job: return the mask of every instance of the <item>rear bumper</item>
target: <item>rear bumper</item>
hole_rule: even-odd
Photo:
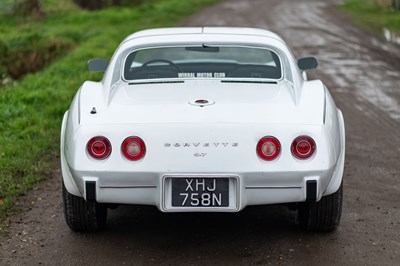
[[[69,192],[89,200],[94,200],[100,203],[123,204],[134,204],[153,205],[163,212],[197,212],[201,211],[216,212],[237,212],[251,205],[283,204],[310,201],[319,201],[326,191],[336,173],[342,165],[338,164],[333,168],[324,171],[302,172],[282,172],[266,173],[258,172],[213,174],[195,173],[158,173],[154,172],[132,173],[95,173],[83,173],[71,171],[64,160],[63,177],[70,179],[64,183],[72,184],[77,190]],[[229,207],[171,207],[171,191],[170,178],[184,178],[186,177],[207,178],[227,178],[231,179]]]

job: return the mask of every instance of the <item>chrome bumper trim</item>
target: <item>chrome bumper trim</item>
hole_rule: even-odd
[[[127,188],[125,189],[140,188],[157,188],[157,186],[155,185],[135,185],[131,186],[100,186],[101,189],[122,189]]]
[[[247,186],[244,188],[249,189],[302,189],[302,187],[294,186],[290,187],[284,186]]]

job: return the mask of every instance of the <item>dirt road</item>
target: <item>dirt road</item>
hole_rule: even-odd
[[[20,202],[24,213],[14,218],[9,236],[0,237],[0,265],[7,265],[84,265],[146,265],[150,264],[187,265],[283,264],[288,265],[400,265],[400,69],[400,47],[388,43],[353,26],[348,18],[333,7],[339,1],[287,0],[231,0],[211,7],[184,22],[184,26],[205,25],[253,26],[273,30],[282,36],[293,49],[297,57],[312,55],[319,57],[320,67],[309,75],[319,77],[327,83],[339,107],[343,111],[347,128],[347,153],[345,177],[345,196],[342,223],[336,232],[328,234],[312,234],[303,232],[296,226],[294,213],[280,207],[249,208],[238,214],[189,214],[163,214],[151,207],[123,207],[110,212],[107,229],[103,232],[95,234],[76,234],[71,232],[64,223],[61,205],[59,172]]]

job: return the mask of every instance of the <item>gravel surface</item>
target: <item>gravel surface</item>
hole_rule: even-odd
[[[309,73],[311,77],[318,77],[328,85],[339,108],[343,111],[346,123],[347,151],[344,187],[345,198],[341,225],[336,232],[324,234],[305,233],[297,227],[295,213],[278,206],[250,208],[236,214],[164,214],[152,207],[138,207],[124,206],[110,212],[106,231],[94,234],[77,234],[70,231],[64,222],[61,200],[60,172],[56,170],[54,177],[44,182],[20,202],[21,214],[13,217],[9,235],[0,236],[0,265],[145,265],[154,264],[177,265],[224,265],[247,264],[266,265],[270,264],[301,265],[400,265],[400,56],[400,48],[354,26],[347,16],[337,11],[335,7],[341,1],[285,0],[230,0],[211,7],[185,21],[182,26],[224,25],[233,26],[253,26],[272,30],[281,35],[294,50],[296,57],[315,55],[320,61],[319,69]]]

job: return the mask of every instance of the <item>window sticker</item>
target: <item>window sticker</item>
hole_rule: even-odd
[[[180,72],[182,73],[178,73],[178,77],[181,78],[224,78],[226,77],[226,73],[222,72],[184,72]]]

